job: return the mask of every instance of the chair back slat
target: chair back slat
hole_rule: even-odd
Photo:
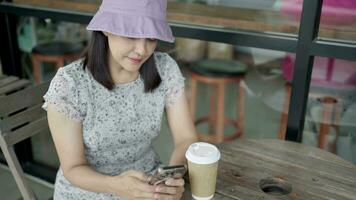
[[[40,103],[43,102],[43,96],[47,90],[49,86],[49,82],[47,82],[37,86],[31,87],[25,89],[9,95],[7,96],[0,97],[0,117],[5,117],[12,113],[13,113]]]
[[[41,132],[48,129],[48,126],[47,117],[43,117],[26,125],[12,132],[9,132],[3,133],[4,140],[6,141],[8,145],[13,145],[28,138]]]
[[[0,122],[0,128],[2,131],[3,132],[8,132],[15,128],[24,124],[29,123],[38,119],[44,116],[46,116],[46,111],[42,109],[42,103],[40,103],[23,111],[9,117],[5,118],[1,121]]]
[[[23,79],[21,80],[15,81],[8,84],[2,87],[0,87],[0,96],[3,96],[11,92],[13,92],[24,88],[30,85],[31,83],[30,81]]]
[[[5,76],[1,78],[0,81],[0,87],[2,87],[8,84],[17,80],[18,80],[18,77],[12,76]]]

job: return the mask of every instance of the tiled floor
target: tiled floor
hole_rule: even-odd
[[[245,119],[246,117],[245,134],[245,138],[277,138],[281,114],[270,106],[268,105],[269,97],[274,95],[281,91],[283,99],[283,90],[284,82],[278,70],[278,68],[271,70],[267,68],[262,68],[257,71],[254,67],[250,68],[245,80],[247,87],[246,105]],[[167,121],[164,117],[162,128],[162,131],[160,135],[154,143],[154,147],[160,156],[163,163],[167,165],[173,146],[173,142],[167,125]],[[2,167],[0,169],[0,189],[1,199],[8,200],[17,199],[21,196],[15,185],[12,177],[7,170]],[[232,117],[236,117],[236,102],[237,86],[229,86],[226,92],[227,96],[226,101],[226,115]],[[209,89],[205,86],[200,86],[198,96],[197,116],[201,116],[208,111],[207,110],[209,102],[205,101],[209,96]],[[51,187],[45,186],[31,181],[31,185],[40,199],[43,199],[50,195],[53,190]],[[316,135],[313,127],[306,123],[303,143],[314,146],[316,145]],[[350,152],[352,150],[340,143],[341,152]],[[48,160],[48,156],[43,155],[43,159],[45,159],[51,163],[55,163],[55,160]],[[202,131],[208,128],[205,126],[201,126],[197,129]],[[227,132],[232,132],[231,127],[227,127]],[[264,71],[269,72],[269,74],[260,74]],[[34,152],[42,151],[40,149],[35,149]],[[275,78],[266,79],[267,76]],[[189,82],[187,81],[187,88],[189,88]],[[183,73],[188,77],[188,73]],[[333,136],[328,139],[332,140]],[[182,72],[185,72],[184,67]]]

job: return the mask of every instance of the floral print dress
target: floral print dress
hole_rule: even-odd
[[[86,158],[91,167],[100,173],[113,176],[129,170],[137,170],[153,174],[160,163],[159,157],[153,148],[152,142],[160,133],[162,117],[165,107],[172,106],[181,95],[184,88],[184,79],[177,64],[168,54],[160,52],[154,52],[155,63],[162,80],[161,84],[153,92],[145,93],[143,80],[140,76],[134,81],[123,84],[116,84],[114,89],[110,91],[96,81],[87,69],[83,69],[82,58],[58,70],[47,92],[44,96],[45,102],[42,107],[47,111],[47,103],[51,103],[57,111],[71,119],[83,124],[83,139]],[[87,191],[73,185],[63,176],[63,172],[59,168],[56,178],[54,196],[54,200],[104,199],[123,199],[112,194]]]

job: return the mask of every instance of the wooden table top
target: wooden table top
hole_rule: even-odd
[[[331,153],[312,147],[297,143],[279,140],[269,139],[261,140],[238,140],[218,145],[222,155],[219,165],[216,192],[214,199],[268,200],[273,199],[285,199],[301,200],[316,199],[321,200],[325,199],[352,200],[356,200],[356,166]],[[264,189],[272,191],[279,191],[267,184],[280,184],[286,190],[291,190],[289,194],[283,195],[277,195],[267,194],[260,189],[260,185],[264,179],[268,181],[262,183],[268,187]],[[191,199],[188,183],[187,188],[183,199]],[[275,178],[275,183],[271,178]]]
[[[297,34],[299,30],[299,23],[292,19],[292,17],[284,15],[278,11],[256,10],[232,7],[198,4],[175,2],[168,2],[167,18],[169,22],[175,22],[187,24],[206,25],[204,26],[215,27],[230,29],[240,29],[269,32],[275,32],[293,34]],[[12,0],[16,4],[38,6],[91,13],[95,13],[98,8],[101,1],[99,0],[58,0],[54,1],[48,0]],[[356,40],[356,22],[355,24],[339,26],[323,26],[322,24],[319,36],[327,38],[333,38],[347,40]]]

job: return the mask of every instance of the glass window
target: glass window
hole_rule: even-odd
[[[199,82],[195,93],[192,93],[192,78],[197,79],[195,74],[199,74],[203,76],[207,69],[209,62],[214,64],[209,65],[209,69],[227,71],[239,68],[239,64],[233,65],[228,67],[223,64],[225,62],[234,62],[241,63],[247,67],[244,75],[240,83],[225,84],[224,118],[234,120],[243,125],[237,127],[243,129],[245,138],[284,138],[287,121],[287,115],[289,99],[285,90],[290,90],[290,86],[282,75],[282,65],[287,54],[284,52],[238,46],[234,46],[227,44],[203,41],[184,38],[177,38],[175,56],[183,71],[187,80],[187,90],[188,98],[191,104],[193,98],[196,99],[196,105],[191,109],[195,120],[201,122],[196,125],[199,133],[208,135],[209,132],[213,134],[217,134],[214,115],[217,104],[217,97],[221,96],[216,87],[210,84]],[[224,131],[225,135],[230,136],[236,133],[236,127],[227,120],[224,126]],[[219,77],[213,73],[205,77]],[[220,63],[211,61],[216,60],[223,61]],[[202,62],[207,64],[204,67]],[[209,126],[209,119],[211,122]]]
[[[62,0],[58,1],[46,0],[37,1],[29,0],[13,0],[11,1],[15,4],[22,4],[35,7],[35,8],[40,7],[47,7],[57,9],[62,9],[66,10],[77,11],[93,13],[98,9],[100,4],[102,0]]]
[[[321,20],[319,37],[323,38],[343,40],[347,40],[349,42],[356,42],[356,14],[355,9],[356,11],[356,1],[352,0],[335,1],[331,0],[324,0],[323,2]]]
[[[293,34],[297,34],[297,30],[299,26],[299,19],[289,15],[285,5],[286,0],[208,0],[179,0],[175,1],[171,1],[168,5],[168,19],[173,22],[199,25],[222,28],[232,30],[248,30],[264,32],[271,32]]]
[[[355,24],[356,14],[355,10],[356,8],[356,1],[352,0],[335,1],[333,0],[324,0],[322,8],[321,21],[319,28],[319,37],[324,38],[330,38],[334,39],[341,40],[355,41],[356,37],[356,22]],[[280,1],[281,11],[284,15],[288,16],[295,21],[300,21],[303,1],[301,0],[284,0]]]
[[[249,30],[263,32],[271,32],[297,35],[299,24],[299,18],[288,12],[290,8],[287,0],[169,0],[167,14],[168,21],[178,23],[189,24],[227,29],[230,30]],[[101,2],[100,0],[77,0],[46,1],[15,0],[12,2],[19,4],[25,4],[35,6],[41,6],[59,9],[71,10],[84,12],[95,13]]]
[[[338,155],[351,162],[356,163],[356,128],[355,124],[356,114],[356,62],[353,62],[331,58],[321,57],[315,57],[309,94],[303,138],[303,143],[322,148]]]

